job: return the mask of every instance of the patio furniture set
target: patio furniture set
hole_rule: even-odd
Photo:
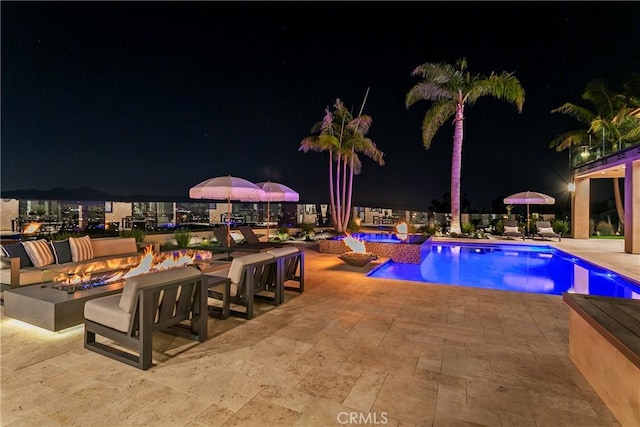
[[[277,247],[271,246],[249,254],[237,253],[231,262],[208,260],[192,265],[142,274],[99,286],[67,293],[53,282],[36,281],[31,284],[18,285],[4,291],[5,315],[55,332],[85,322],[85,348],[145,370],[151,365],[152,336],[156,331],[187,332],[187,336],[202,341],[206,340],[208,314],[225,320],[231,313],[250,319],[254,317],[254,298],[266,298],[275,306],[283,303],[285,290],[304,292],[304,253],[294,246]],[[114,238],[105,243],[87,238],[85,250],[105,244],[125,250],[133,248],[126,239]],[[96,341],[96,335],[103,336],[123,345],[133,352],[126,352],[117,347]],[[65,268],[87,267],[91,264],[71,260]],[[101,256],[97,266],[110,265],[107,258]],[[140,253],[126,255],[139,262],[143,257]],[[49,269],[56,271],[62,269],[62,264],[50,264]],[[6,269],[18,262],[8,257]],[[25,270],[25,277],[32,278],[31,270]],[[114,249],[114,257],[120,258]],[[191,326],[184,325],[187,320]]]

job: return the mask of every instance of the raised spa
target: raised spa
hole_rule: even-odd
[[[354,233],[349,236],[364,242],[366,251],[381,257],[389,258],[398,263],[419,264],[429,251],[431,242],[430,237],[426,235],[410,234],[405,235],[390,233]],[[323,253],[343,254],[352,250],[344,241],[347,236],[341,235],[333,238],[319,241],[319,251]]]

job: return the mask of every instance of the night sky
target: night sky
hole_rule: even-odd
[[[299,191],[301,202],[328,202],[328,154],[298,152],[300,142],[338,97],[357,113],[367,88],[371,88],[364,112],[374,119],[368,135],[386,155],[383,167],[363,157],[363,169],[354,184],[354,204],[362,206],[386,206],[422,210],[449,191],[453,128],[445,124],[426,151],[421,141],[421,121],[430,104],[424,101],[405,109],[405,95],[418,80],[410,75],[415,66],[428,62],[452,62],[466,56],[471,73],[514,72],[526,91],[523,113],[506,102],[485,98],[466,110],[461,189],[476,210],[490,209],[492,199],[522,191],[541,191],[558,198],[566,197],[568,154],[547,148],[557,134],[580,127],[572,118],[549,112],[567,101],[585,105],[580,97],[588,80],[601,77],[616,89],[628,73],[640,71],[640,3],[636,2],[156,2],[2,2],[1,77],[1,190],[87,187],[117,195],[143,194],[186,197],[191,186],[209,178],[228,174],[254,181],[279,181]]]

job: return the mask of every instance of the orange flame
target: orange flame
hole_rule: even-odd
[[[38,222],[32,222],[26,224],[23,230],[24,233],[35,233],[38,231],[42,224]]]
[[[163,254],[154,254],[151,245],[144,250],[142,259],[134,266],[126,270],[124,269],[109,276],[104,278],[104,282],[111,283],[119,281],[126,278],[161,270],[182,267],[196,263],[198,256],[203,259],[211,257],[211,253],[207,252],[197,253],[192,251],[190,255],[187,251],[181,252],[180,251]],[[54,280],[70,284],[79,284],[91,279],[91,266],[88,266],[83,273],[79,271],[70,273],[66,275],[62,274]],[[130,265],[118,266],[121,267],[130,267]]]
[[[365,247],[365,243],[363,240],[355,238],[349,235],[343,239],[343,241],[353,252],[360,253],[367,253]]]
[[[396,227],[396,234],[399,239],[405,241],[408,237],[408,225],[407,223],[403,221],[403,222],[397,224]]]
[[[408,224],[405,222],[403,222],[398,224],[397,223],[396,228],[397,234],[405,234],[405,236],[408,232]]]

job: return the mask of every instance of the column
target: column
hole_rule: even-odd
[[[640,161],[633,161],[629,160],[625,164],[624,201],[625,216],[624,223],[625,245],[625,252],[635,254],[640,254]]]
[[[575,191],[572,196],[572,206],[571,213],[572,217],[571,221],[572,237],[578,239],[588,239],[590,236],[590,211],[589,207],[590,195],[590,178],[575,179]]]

